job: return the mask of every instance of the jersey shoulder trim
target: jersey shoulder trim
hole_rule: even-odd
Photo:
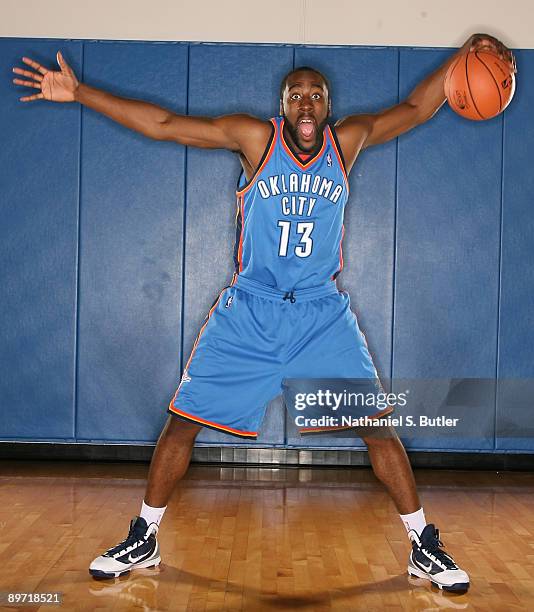
[[[335,132],[335,128],[329,125],[328,124],[327,128],[329,132],[331,143],[337,157],[344,176],[347,187],[347,190],[349,190],[349,185],[345,162],[344,158],[337,136]]]
[[[253,185],[256,181],[257,178],[269,160],[276,144],[278,128],[275,119],[270,119],[272,126],[272,131],[263,154],[257,167],[249,181],[244,184],[242,188],[235,191],[238,196],[244,195]]]

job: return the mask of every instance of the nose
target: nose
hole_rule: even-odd
[[[306,96],[302,96],[299,107],[302,110],[312,109],[313,107],[312,101],[310,97]]]

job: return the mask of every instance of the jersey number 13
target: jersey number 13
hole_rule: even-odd
[[[307,257],[312,253],[313,243],[311,236],[314,226],[314,222],[296,222],[296,228],[297,234],[300,235],[300,240],[295,246],[294,251],[297,256],[302,258]],[[279,248],[279,256],[283,257],[287,256],[289,239],[290,235],[291,222],[286,220],[279,220],[277,226],[281,228]]]

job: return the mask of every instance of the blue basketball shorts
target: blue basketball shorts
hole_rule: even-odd
[[[350,307],[349,295],[337,289],[335,281],[315,288],[284,292],[237,275],[235,282],[221,292],[202,325],[183,373],[180,384],[168,408],[169,413],[191,422],[244,438],[256,438],[268,403],[282,392],[282,381],[287,378],[378,378],[365,338]]]

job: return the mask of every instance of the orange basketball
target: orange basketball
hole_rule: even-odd
[[[514,94],[515,88],[515,76],[511,71],[509,65],[495,54],[485,51],[472,51],[460,56],[449,68],[445,77],[444,88],[449,105],[458,114],[468,119],[475,120],[484,120],[494,117],[504,110],[510,102]]]

